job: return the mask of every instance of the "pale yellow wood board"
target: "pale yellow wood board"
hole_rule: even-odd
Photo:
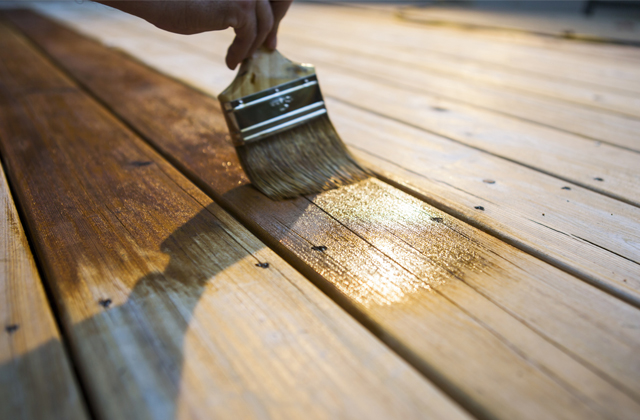
[[[463,39],[469,36],[499,44],[506,43],[560,51],[570,55],[585,55],[598,58],[610,58],[633,62],[640,59],[640,50],[635,46],[604,42],[586,42],[568,38],[552,37],[531,32],[515,31],[506,31],[487,27],[475,29],[469,28],[446,26],[435,27],[401,17],[408,11],[411,12],[416,6],[409,4],[391,4],[390,6],[378,7],[374,4],[368,3],[337,3],[344,6],[350,7],[365,8],[365,16],[375,13],[380,18],[392,19],[403,25],[420,28],[424,31],[443,33],[453,39]],[[619,20],[623,29],[630,21]]]
[[[330,52],[360,59],[361,63],[353,62],[351,68],[358,73],[376,71],[381,67],[397,65],[403,68],[397,75],[400,80],[405,72],[421,71],[424,81],[416,86],[429,87],[423,83],[435,83],[439,80],[445,83],[438,91],[445,95],[451,90],[448,86],[455,81],[463,86],[491,91],[493,96],[507,98],[511,96],[522,97],[521,93],[533,94],[532,99],[536,99],[550,107],[563,105],[563,101],[584,105],[595,109],[621,113],[630,116],[640,117],[640,96],[610,91],[585,84],[571,84],[561,80],[520,71],[506,69],[464,58],[423,52],[418,49],[405,46],[402,41],[374,44],[369,41],[367,34],[355,31],[349,32],[344,28],[338,31],[328,31],[321,27],[310,26],[300,21],[292,19],[283,22],[281,32],[281,40],[300,40],[312,50],[322,46]],[[459,89],[457,99],[463,102],[473,100]],[[380,61],[374,64],[364,64],[363,59],[375,59]],[[493,105],[496,109],[510,112],[510,108],[500,108],[490,102],[487,107]],[[580,112],[588,112],[590,108],[573,108]],[[544,98],[561,99],[555,102],[545,101]],[[529,118],[536,118],[535,112]]]
[[[599,14],[587,15],[579,11],[528,10],[486,10],[469,8],[441,7],[408,7],[401,10],[399,14],[402,18],[418,23],[468,26],[482,30],[483,28],[509,30],[535,33],[558,37],[569,37],[575,39],[604,42],[633,43],[640,44],[640,29],[637,25],[637,19],[633,19],[633,11],[627,10],[627,18],[619,15],[605,16]]]
[[[417,94],[423,93],[427,95],[467,105],[547,126],[563,131],[577,134],[587,139],[597,140],[640,152],[640,119],[565,102],[561,100],[471,83],[419,67],[410,62],[398,62],[388,58],[394,56],[391,49],[381,51],[381,55],[370,57],[358,53],[357,49],[340,51],[330,47],[315,47],[306,42],[306,39],[297,40],[292,36],[281,42],[284,50],[307,61],[312,61],[331,71],[335,69],[345,71],[358,78],[372,79],[376,83],[398,86]]]
[[[555,51],[542,47],[496,42],[474,37],[463,31],[457,36],[448,31],[434,30],[429,32],[419,25],[408,25],[381,15],[366,15],[361,11],[348,8],[340,8],[312,5],[292,9],[288,20],[295,18],[306,22],[310,26],[322,27],[327,32],[334,31],[338,33],[363,32],[368,34],[370,43],[374,45],[402,42],[405,48],[413,48],[425,54],[433,53],[449,55],[516,70],[564,80],[570,83],[592,84],[619,92],[629,92],[640,93],[640,70],[635,62],[602,59],[597,57],[569,54],[563,51]]]

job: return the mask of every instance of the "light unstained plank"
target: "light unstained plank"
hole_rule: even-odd
[[[0,419],[25,420],[66,419],[73,420],[88,419],[83,400],[74,376],[42,284],[3,171],[0,168],[0,202],[2,214],[0,220]],[[4,39],[0,36],[0,48],[5,48]]]
[[[612,92],[592,85],[569,84],[564,81],[529,73],[492,66],[461,58],[435,54],[426,54],[410,49],[406,49],[396,45],[378,45],[369,43],[367,37],[354,32],[352,36],[336,35],[319,28],[306,28],[305,31],[300,30],[304,23],[288,19],[283,22],[280,31],[282,40],[286,41],[288,37],[304,40],[307,45],[328,47],[335,51],[350,51],[357,50],[357,54],[389,59],[388,49],[393,48],[393,63],[401,64],[410,69],[415,68],[420,70],[481,85],[485,84],[499,89],[507,94],[512,91],[539,95],[546,98],[557,99],[573,103],[586,105],[593,108],[638,117],[640,113],[640,97],[620,92]],[[359,71],[368,69],[354,66]]]
[[[562,51],[555,51],[543,48],[492,42],[460,32],[457,36],[450,31],[428,30],[422,26],[404,24],[400,21],[376,14],[365,14],[361,11],[345,8],[327,7],[319,5],[305,5],[293,9],[287,14],[287,20],[295,19],[307,23],[307,27],[320,27],[327,33],[332,32],[345,35],[355,32],[363,33],[369,35],[369,42],[374,45],[400,45],[406,49],[414,49],[422,54],[440,54],[462,58],[490,65],[567,81],[565,82],[599,86],[616,92],[640,94],[640,70],[635,62],[629,62],[568,54]]]
[[[486,28],[498,30],[525,32],[543,34],[547,36],[570,38],[576,40],[605,43],[640,44],[640,33],[632,21],[627,21],[627,25],[619,16],[587,15],[578,11],[530,10],[483,10],[464,8],[445,7],[407,7],[398,12],[398,17],[406,21],[414,22],[419,24],[448,25],[466,28],[475,28],[480,31]]]
[[[398,5],[383,5],[379,6],[374,3],[338,3],[342,6],[362,8],[368,12],[383,15],[388,19],[394,19],[396,23],[402,22],[402,24],[421,28],[427,31],[443,32],[454,38],[466,38],[470,33],[476,38],[487,40],[492,42],[531,46],[541,48],[561,51],[566,54],[574,54],[605,58],[613,58],[631,60],[640,59],[640,50],[635,46],[608,43],[580,42],[570,38],[553,38],[533,33],[525,32],[506,31],[497,29],[485,28],[478,30],[472,29],[468,30],[458,27],[454,28],[445,26],[435,27],[405,19],[400,16],[406,11],[419,8],[405,7]],[[332,7],[338,4],[333,2]]]
[[[638,62],[640,58],[640,49],[636,46],[613,43],[589,42],[583,42],[568,38],[551,37],[534,33],[509,31],[488,28],[465,30],[458,28],[445,27],[435,28],[416,22],[400,18],[404,24],[418,27],[428,30],[444,30],[450,36],[455,38],[472,36],[477,38],[496,43],[500,45],[504,43],[516,45],[523,45],[548,50],[559,51],[565,54],[574,55],[584,55],[603,60],[621,60],[631,63]]]
[[[462,143],[514,161],[631,204],[640,205],[640,192],[636,187],[640,179],[638,168],[640,154],[578,136],[441,98],[437,95],[416,92],[408,87],[392,86],[378,81],[355,76],[349,71],[324,62],[318,65],[322,88],[325,95],[419,127]],[[221,56],[230,39],[228,34],[206,34],[188,37],[165,34],[160,31],[153,32],[149,25],[116,16],[115,21],[96,15],[93,20],[79,18],[82,13],[74,14],[57,13],[57,16],[82,31],[101,38],[110,45],[127,51],[150,65],[209,92],[220,92],[230,81],[232,74],[211,68],[222,68],[221,59],[211,60],[211,56]],[[314,57],[301,56],[301,61],[307,58],[311,61]]]
[[[34,243],[57,301],[94,412],[103,419],[278,418],[469,418],[463,411],[302,276],[260,242],[123,125],[65,77],[24,40],[0,26],[1,51],[0,80],[0,145],[34,238]]]
[[[297,33],[290,32],[288,37],[282,35],[281,48],[290,54],[315,63],[324,64],[330,69],[335,66],[349,71],[352,75],[373,78],[387,84],[399,86],[481,108],[577,134],[584,137],[635,150],[640,150],[640,140],[636,137],[640,129],[640,98],[629,98],[619,95],[615,98],[629,99],[629,103],[639,105],[630,115],[624,115],[559,99],[476,82],[471,78],[451,74],[450,69],[459,67],[450,64],[435,70],[422,62],[431,60],[423,54],[407,52],[397,54],[398,47],[384,49],[377,46],[372,54],[362,53],[370,45],[366,39],[350,37],[331,36],[320,37],[320,33],[314,35],[297,31]],[[594,102],[610,100],[589,92],[588,97]],[[537,80],[529,80],[527,86],[534,89],[538,86]],[[312,43],[312,38],[321,39],[324,44]],[[220,50],[218,45],[204,44],[209,48]],[[556,86],[555,93],[565,90]],[[569,87],[569,91],[576,90]]]
[[[637,167],[640,160],[640,153],[626,150],[597,141],[592,141],[567,133],[467,106],[432,95],[417,93],[406,88],[386,85],[370,80],[355,77],[340,71],[322,72],[323,89],[327,91],[327,95],[361,108],[377,113],[487,152],[634,205],[640,206],[640,192],[637,188],[640,177]]]
[[[12,20],[122,118],[132,125],[187,175],[288,260],[306,272],[329,293],[370,321],[379,336],[478,416],[498,418],[581,418],[586,417],[633,418],[637,412],[640,389],[636,352],[640,342],[635,331],[640,320],[640,311],[427,205],[379,181],[372,180],[306,199],[272,202],[247,185],[226,135],[227,128],[216,100],[208,98],[61,27],[31,15],[12,15]]]
[[[330,113],[339,131],[350,145],[356,148],[366,161],[373,162],[390,177],[403,184],[424,199],[447,209],[502,238],[640,307],[640,280],[638,272],[639,212],[638,208],[586,190],[580,187],[457,143],[358,109],[328,98]],[[198,47],[187,50],[175,46],[175,37],[158,32],[158,37],[170,39],[157,42],[138,26],[133,26],[116,14],[116,24],[98,13],[90,23],[109,42],[128,51],[155,67],[214,95],[227,85],[229,74],[220,60],[216,61],[200,56]],[[634,153],[618,151],[617,159],[626,159],[630,174],[639,173],[632,164]],[[498,181],[499,185],[487,185],[484,180]],[[486,209],[480,212],[474,208],[480,204]],[[610,163],[610,172],[618,167]],[[88,19],[76,19],[84,23]]]

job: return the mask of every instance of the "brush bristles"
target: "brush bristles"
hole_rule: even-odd
[[[370,174],[357,163],[339,137],[328,117],[324,115],[305,124],[261,140],[236,148],[242,166],[253,185],[270,198],[276,200],[325,191],[365,179]]]

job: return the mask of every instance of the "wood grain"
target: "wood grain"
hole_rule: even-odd
[[[27,41],[1,28],[2,45],[0,67],[0,146],[32,233],[34,242],[54,295],[94,412],[103,419],[308,418],[469,418],[462,410],[251,234],[37,52]],[[147,85],[149,93],[158,92],[153,85]]]
[[[337,57],[334,51],[306,46],[297,50],[302,59],[317,63],[324,96],[342,101],[410,124],[470,146],[519,163],[634,205],[640,205],[640,193],[636,187],[640,177],[637,168],[640,155],[608,144],[495,113],[429,93],[420,92],[419,83],[403,85],[404,71],[393,84],[363,75],[358,66],[346,68],[360,59],[358,54],[343,54]],[[155,30],[151,27],[117,16],[109,22],[100,22],[100,14],[84,16],[84,11],[57,11],[57,16],[64,19],[72,25],[113,45],[126,50],[147,63],[208,92],[218,94],[229,82],[227,71],[215,71],[223,68],[213,57],[221,57],[230,39],[225,33],[209,33],[187,38]],[[609,126],[610,131],[624,131],[625,127]],[[637,143],[631,131],[631,141]],[[569,119],[574,122],[572,113]]]
[[[462,58],[487,65],[564,81],[569,84],[596,86],[614,92],[640,94],[640,72],[636,62],[624,60],[611,60],[581,55],[568,54],[564,51],[554,51],[543,46],[517,45],[470,36],[465,32],[444,31],[436,29],[430,30],[423,25],[407,24],[386,14],[374,13],[346,8],[327,7],[322,5],[310,5],[306,7],[292,8],[287,20],[296,19],[307,23],[308,27],[323,27],[326,32],[333,32],[338,34],[359,32],[369,34],[368,43],[375,45],[387,45],[401,43],[403,49],[415,49],[416,53],[442,55]]]
[[[394,23],[406,26],[418,27],[427,32],[439,32],[459,41],[471,35],[475,38],[480,39],[501,45],[506,43],[512,46],[524,45],[563,52],[564,54],[605,58],[613,58],[632,62],[640,59],[640,51],[634,46],[606,43],[578,42],[569,38],[552,38],[533,33],[515,32],[485,28],[481,30],[461,30],[461,28],[427,26],[423,24],[402,18],[402,14],[406,10],[396,6],[386,7],[368,3],[342,3],[343,6],[362,8],[368,9],[369,14],[364,14],[367,18],[372,11],[379,15],[385,15],[387,20],[395,20]]]
[[[0,202],[2,213],[0,220],[0,325],[0,413],[1,419],[30,420],[61,419],[77,420],[88,419],[82,399],[48,302],[3,171],[0,168]],[[0,48],[5,48],[4,37],[0,34]]]
[[[634,400],[640,396],[636,352],[640,345],[635,329],[640,322],[638,310],[455,219],[375,179],[306,199],[272,202],[246,184],[225,133],[226,127],[216,101],[189,89],[72,32],[35,16],[12,14],[12,19],[75,77],[164,154],[175,165],[272,247],[334,297],[371,323],[370,328],[474,414],[486,418],[633,418],[639,407]]]
[[[534,93],[479,83],[462,75],[452,75],[449,69],[460,66],[448,64],[435,69],[429,65],[430,58],[423,59],[423,55],[410,50],[399,53],[400,45],[372,48],[367,41],[366,34],[323,37],[318,32],[296,30],[289,32],[290,36],[284,38],[282,45],[289,53],[331,68],[336,67],[349,70],[352,74],[381,80],[391,85],[402,86],[411,90],[432,95],[528,121],[603,142],[638,151],[640,146],[636,133],[640,131],[640,108],[626,115],[569,102],[557,97],[548,98]],[[640,106],[640,97],[628,99],[628,103]],[[547,84],[529,80],[528,86],[534,87]],[[563,92],[572,88],[556,88],[555,92]],[[318,45],[313,39],[322,39],[322,45]],[[472,72],[482,74],[482,69]],[[609,99],[598,99],[605,102]],[[591,98],[597,97],[592,93]],[[345,42],[345,38],[352,41]]]
[[[327,103],[334,123],[347,143],[356,149],[360,156],[412,193],[525,250],[635,305],[640,307],[640,279],[638,273],[638,258],[640,238],[640,214],[637,208],[586,190],[572,183],[552,177],[455,142],[358,108],[371,103],[364,100],[356,107],[328,98]],[[128,51],[153,66],[215,96],[228,82],[223,75],[232,76],[225,70],[222,59],[213,60],[207,57],[218,53],[212,51],[205,57],[197,45],[216,44],[222,36],[203,35],[188,43],[181,37],[158,31],[152,32],[124,15],[105,16],[100,13],[86,15],[84,10],[73,19],[72,9],[66,19],[79,27],[87,25],[99,33],[102,39]],[[610,161],[606,182],[607,186],[625,169],[618,168],[623,161],[628,168],[625,191],[636,191],[637,172],[634,154],[601,145],[604,157]],[[334,91],[349,92],[356,86],[367,86],[358,90],[366,95],[376,90],[376,83],[352,80]],[[462,117],[454,120],[450,125],[455,132],[464,133],[470,124]],[[432,110],[434,124],[440,125],[445,118],[437,115],[452,112],[438,107]],[[563,148],[565,155],[584,159],[584,152]],[[545,157],[544,162],[551,162],[567,171],[567,162]],[[501,134],[497,130],[487,133],[486,138],[495,139]],[[602,164],[594,163],[588,167],[603,171]],[[321,82],[335,78],[325,72]],[[389,99],[379,97],[376,103],[383,104]],[[501,143],[508,146],[511,141],[510,136]],[[540,134],[543,139],[549,134],[548,130]],[[476,210],[477,205],[482,205],[485,211]],[[511,145],[512,150],[517,150],[518,145]],[[615,156],[607,156],[613,149]]]
[[[312,47],[284,41],[289,50],[303,60],[318,63],[324,95],[376,113],[381,114],[470,146],[533,168],[640,207],[640,192],[636,187],[640,179],[638,168],[640,154],[586,138],[481,109],[490,105],[495,99],[482,94],[474,96],[469,92],[458,92],[447,97],[445,84],[427,74],[398,65],[367,60],[354,53],[337,54],[332,50]],[[588,119],[600,123],[598,130],[591,128],[590,133],[600,132],[600,139],[610,139],[620,132],[627,140],[624,146],[640,150],[640,143],[636,134],[640,129],[640,120],[625,120],[603,122],[609,117],[604,113],[593,113],[589,118],[574,107],[559,106],[536,112],[579,126]],[[505,109],[522,108],[523,116],[535,114],[534,110],[545,109],[535,98],[521,97],[504,105]],[[189,42],[192,46],[207,45],[202,54],[219,55],[226,42],[219,37],[208,36]],[[474,102],[483,108],[470,106],[450,97],[464,98],[464,102]],[[428,92],[423,86],[432,84],[437,87]],[[384,79],[369,77],[381,73],[386,74]],[[176,51],[182,50],[176,44]]]
[[[401,48],[395,46],[393,62],[406,64],[411,68],[416,66],[425,71],[455,79],[471,82],[475,85],[495,87],[506,93],[513,91],[524,93],[531,93],[538,96],[586,105],[592,109],[604,110],[636,117],[640,115],[640,97],[620,92],[612,92],[597,87],[572,84],[552,78],[488,65],[459,57],[435,54],[422,54],[412,49]],[[292,19],[287,19],[282,26],[282,33],[303,41],[314,47],[321,46],[346,53],[357,49],[359,55],[379,57],[387,53],[378,46],[371,44],[356,33],[351,37],[342,37],[338,40],[328,36],[317,36],[321,29],[308,28],[303,31],[299,30],[297,22]],[[385,48],[393,48],[390,44]]]

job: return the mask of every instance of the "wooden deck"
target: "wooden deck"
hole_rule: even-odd
[[[403,21],[387,9],[295,4],[281,26],[279,49],[293,60],[315,63],[332,122],[351,149],[378,177],[328,193],[273,203],[250,186],[239,166],[216,97],[234,78],[222,59],[233,34],[226,32],[184,36],[162,32],[147,23],[99,5],[68,3],[0,13],[0,129],[2,220],[0,295],[0,419],[248,419],[252,418],[357,419],[638,419],[640,402],[640,48],[550,38],[532,34],[472,31]]]

